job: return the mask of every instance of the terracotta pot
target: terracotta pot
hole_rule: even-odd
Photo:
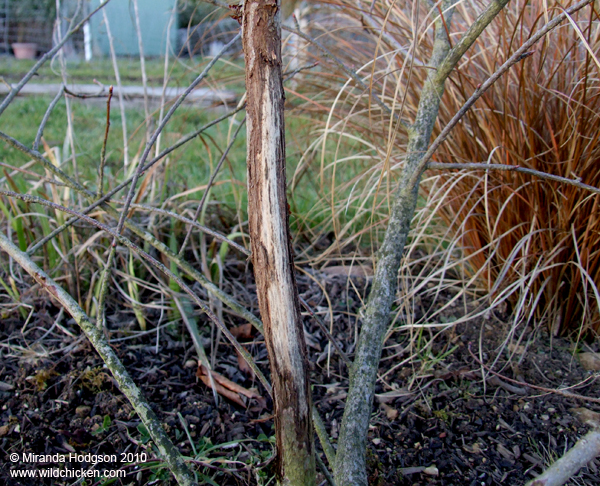
[[[13,43],[11,46],[13,50],[15,58],[20,59],[34,59],[36,56],[38,47],[36,43]]]

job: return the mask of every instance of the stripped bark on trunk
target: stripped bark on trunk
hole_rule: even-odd
[[[281,484],[300,485],[315,485],[314,433],[311,418],[311,400],[305,343],[295,278],[289,228],[289,214],[286,195],[284,110],[284,94],[282,80],[280,3],[273,0],[246,0],[241,8],[241,18],[246,69],[247,118],[248,210],[253,263],[260,310],[264,326],[264,335],[269,354],[272,375],[279,478]]]

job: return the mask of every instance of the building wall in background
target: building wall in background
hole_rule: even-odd
[[[145,56],[163,56],[165,53],[167,34],[170,38],[171,45],[175,48],[177,40],[177,21],[173,22],[171,29],[167,32],[170,16],[176,0],[138,0],[138,6],[142,31],[143,48]],[[135,26],[134,10],[132,2],[128,0],[113,0],[104,7],[107,14],[116,54],[120,56],[138,56],[139,52]],[[110,56],[110,49],[103,15],[100,10],[91,20],[91,32],[93,43],[93,56]],[[90,8],[95,8],[100,4],[100,0],[92,0]]]

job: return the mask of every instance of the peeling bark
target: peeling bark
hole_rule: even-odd
[[[311,416],[311,399],[305,343],[295,278],[289,227],[289,214],[286,195],[284,110],[281,58],[281,34],[280,3],[273,0],[247,0],[243,5],[241,15],[243,45],[246,65],[247,122],[248,207],[252,256],[260,310],[264,326],[264,334],[270,360],[273,387],[276,436],[277,441],[279,482],[288,485],[315,485],[314,431]]]

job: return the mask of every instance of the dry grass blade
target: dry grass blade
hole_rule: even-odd
[[[447,83],[434,133],[439,138],[427,149],[422,165],[436,152],[430,165],[446,171],[423,184],[423,208],[429,208],[415,221],[414,248],[434,246],[432,258],[442,258],[450,272],[436,271],[428,278],[424,273],[438,267],[432,262],[417,277],[441,287],[460,270],[471,289],[492,291],[490,302],[496,306],[507,300],[515,313],[514,322],[546,322],[554,332],[593,331],[600,329],[599,306],[590,282],[600,281],[600,255],[597,238],[598,178],[595,168],[600,152],[597,131],[593,129],[600,115],[600,100],[596,61],[599,37],[597,12],[580,10],[591,2],[587,1],[558,6],[535,2],[526,8],[513,3],[501,14],[502,22],[492,23],[467,52]],[[427,71],[416,63],[408,70],[409,53],[418,61],[426,59],[432,47],[426,32],[433,14],[424,8],[412,11],[404,5],[379,2],[334,0],[325,3],[342,8],[311,26],[311,37],[318,37],[324,46],[335,45],[334,53],[341,64],[350,64],[370,92],[361,92],[348,83],[348,73],[338,67],[338,77],[307,75],[306,89],[319,104],[303,104],[302,108],[323,114],[302,164],[294,176],[293,187],[297,188],[320,148],[320,198],[303,220],[320,219],[319,228],[333,228],[336,236],[331,246],[317,257],[307,253],[312,263],[320,264],[362,244],[377,248],[388,217],[390,188],[395,185],[406,161],[406,145]],[[471,2],[457,3],[453,23],[455,31],[468,31],[482,7]],[[451,169],[467,168],[474,163],[483,170],[501,166],[502,172],[489,170],[471,175]],[[395,111],[401,122],[373,102],[372,92]],[[348,36],[329,27],[335,22],[349,27]],[[459,42],[454,44],[453,52],[463,52]],[[337,66],[325,57],[321,62]],[[395,101],[402,92],[402,103]]]
[[[196,484],[193,475],[185,464],[183,458],[168,437],[149,404],[142,395],[139,389],[132,380],[125,368],[113,350],[105,340],[103,335],[92,323],[72,297],[59,286],[44,272],[32,262],[28,255],[21,251],[0,232],[0,247],[12,257],[46,290],[64,306],[75,319],[106,364],[119,384],[120,388],[130,401],[133,407],[139,415],[169,467],[181,485],[192,486]]]
[[[572,26],[551,31],[548,43],[539,48],[526,65],[518,65],[482,96],[478,110],[454,128],[452,136],[440,148],[438,159],[469,162],[488,159],[488,163],[522,167],[533,173],[548,173],[558,182],[533,178],[526,173],[486,172],[484,184],[473,195],[465,182],[456,185],[448,203],[441,208],[441,215],[447,220],[465,220],[461,235],[456,233],[468,255],[478,254],[470,271],[484,267],[483,280],[492,292],[499,292],[528,275],[534,277],[509,299],[518,315],[534,317],[546,321],[555,333],[574,331],[581,333],[600,330],[600,307],[597,298],[588,299],[587,282],[596,282],[600,277],[600,259],[596,247],[599,222],[595,216],[599,195],[589,195],[588,187],[597,188],[600,182],[595,169],[600,153],[597,131],[590,129],[600,116],[599,88],[589,49],[598,49],[588,42],[597,42],[597,24],[579,12],[567,16]],[[532,32],[542,12],[535,9],[522,14],[513,9],[506,14],[511,29],[491,31],[490,36],[508,57],[514,44],[511,32]],[[486,63],[465,63],[459,75],[473,86],[485,78],[502,60],[489,57]],[[463,98],[458,87],[453,87],[449,102]],[[496,243],[494,251],[478,252],[492,241]],[[581,42],[580,27],[573,28],[574,21],[586,32],[586,43]],[[576,179],[577,185],[561,184],[563,179]],[[523,293],[533,296],[527,305]],[[446,178],[456,177],[451,172]],[[530,312],[535,303],[535,314]]]
[[[35,196],[19,194],[8,191],[0,190],[0,195],[3,195],[28,202],[36,203],[75,215],[110,235],[117,241],[136,253],[153,266],[178,284],[222,331],[236,350],[240,353],[259,379],[270,395],[271,393],[271,386],[263,374],[254,362],[251,356],[239,343],[224,324],[216,317],[210,309],[191,289],[183,280],[172,272],[164,265],[138,247],[129,240],[103,224],[78,212]]]

